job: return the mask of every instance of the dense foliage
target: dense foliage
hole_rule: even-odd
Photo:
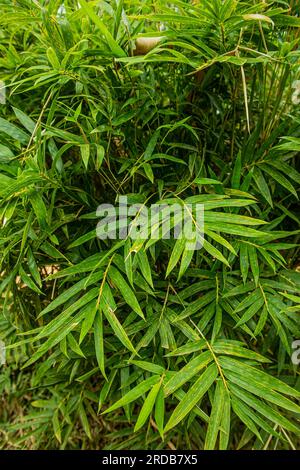
[[[0,79],[6,84],[6,102],[0,105],[0,337],[6,344],[6,364],[0,367],[0,431],[2,448],[218,449],[292,449],[299,443],[300,390],[299,369],[292,359],[294,341],[300,339],[299,298],[299,182],[295,159],[300,151],[299,12],[298,1],[218,0],[211,1],[157,0],[0,0]],[[102,203],[116,204],[122,194],[131,203],[205,204],[205,241],[202,250],[188,250],[185,239],[100,240],[96,237],[97,207]]]

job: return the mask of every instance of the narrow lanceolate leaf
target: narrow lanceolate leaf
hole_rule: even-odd
[[[205,232],[207,236],[208,236],[218,243],[226,248],[232,253],[236,255],[237,255],[236,251],[235,250],[231,244],[223,237],[219,234],[211,231],[206,227]]]
[[[59,315],[51,321],[44,327],[43,327],[41,331],[38,335],[36,339],[39,339],[50,335],[59,328],[64,325],[64,324],[72,315],[75,312],[83,307],[91,301],[97,296],[99,292],[99,288],[92,288],[86,293],[72,304],[65,310]]]
[[[172,253],[170,257],[169,262],[167,267],[166,276],[167,277],[174,268],[178,262],[182,254],[185,247],[186,241],[184,237],[181,237],[176,240]]]
[[[221,223],[241,225],[259,225],[268,223],[263,220],[258,219],[245,216],[238,215],[230,213],[225,213],[205,211],[204,216],[205,223]]]
[[[112,265],[109,269],[109,277],[111,281],[120,291],[123,298],[128,305],[140,316],[144,319],[144,315],[139,304],[137,299],[133,291],[129,286],[119,271]]]
[[[207,345],[206,341],[203,339],[195,341],[189,342],[180,347],[175,349],[176,350],[169,352],[171,353],[166,354],[166,357],[184,355],[193,353],[205,348]]]
[[[218,369],[215,364],[211,364],[201,376],[197,380],[194,384],[189,390],[182,400],[175,409],[170,418],[165,428],[165,432],[166,432],[174,427],[186,417],[186,416],[194,407],[196,405],[211,386],[216,379],[218,375]]]
[[[256,426],[255,422],[253,418],[253,414],[254,414],[251,409],[246,406],[242,401],[237,399],[237,397],[233,396],[232,399],[232,404],[233,410],[238,417],[254,435],[256,435],[261,442],[263,442],[260,434]]]
[[[267,232],[260,231],[244,225],[237,225],[226,222],[218,222],[216,218],[216,222],[210,222],[207,224],[210,230],[216,231],[220,231],[225,233],[243,237],[255,238],[259,238],[265,236]]]
[[[253,245],[249,244],[248,247],[248,253],[250,264],[251,269],[254,279],[256,286],[258,285],[260,270],[259,271],[259,266],[256,248]]]
[[[42,291],[37,287],[32,279],[24,270],[21,265],[19,272],[22,281],[32,290],[41,295],[43,295]]]
[[[258,167],[254,167],[253,176],[253,178],[256,184],[258,189],[269,204],[272,208],[273,207],[273,203],[272,198],[269,187],[262,173]]]
[[[231,415],[231,404],[230,393],[228,389],[226,389],[223,398],[224,402],[223,403],[222,417],[221,417],[219,437],[219,450],[226,450],[228,446],[230,438]]]
[[[77,355],[81,356],[81,357],[85,358],[85,356],[75,338],[74,337],[71,332],[67,335],[68,344],[73,352]]]
[[[236,384],[242,388],[255,395],[266,400],[267,401],[273,403],[278,406],[288,410],[295,413],[300,413],[300,407],[289,399],[267,388],[259,382],[255,381],[250,383],[241,376],[227,371],[226,375],[230,381]]]
[[[215,299],[215,291],[212,292],[209,292],[193,302],[188,305],[183,311],[176,319],[176,321],[181,320],[192,315],[197,312],[202,311],[200,310]]]
[[[238,345],[234,344],[234,341],[226,340],[219,340],[214,343],[213,348],[215,353],[236,356],[256,361],[264,363],[270,363],[271,361],[265,357],[258,353],[249,349],[246,349],[246,347],[242,347]]]
[[[250,380],[252,379],[263,384],[266,387],[284,394],[298,398],[300,397],[300,392],[293,388],[288,385],[284,382],[271,375],[245,363],[242,363],[237,360],[223,356],[218,358],[222,368],[227,369],[232,372],[241,374],[245,380]]]
[[[203,245],[204,249],[214,258],[218,259],[219,260],[223,263],[229,267],[229,265],[228,261],[218,249],[216,248],[206,240],[204,240]]]
[[[147,254],[143,251],[142,252],[141,250],[136,253],[136,257],[138,261],[138,265],[141,272],[144,277],[151,287],[153,288],[153,284],[152,275],[151,269]]]
[[[100,280],[103,276],[103,273],[99,271],[79,281],[70,287],[71,288],[66,289],[43,310],[39,315],[40,317],[52,311],[61,305],[65,303],[74,296],[78,293],[85,290],[86,288]]]
[[[28,143],[30,136],[25,132],[10,122],[0,117],[0,126],[1,132],[2,132],[6,134],[13,139],[20,142],[24,144]]]
[[[238,327],[249,321],[261,308],[264,304],[264,299],[261,297],[252,304],[245,312],[235,326],[236,327]]]
[[[200,355],[193,359],[189,362],[166,383],[164,387],[164,393],[166,397],[175,391],[183,385],[189,381],[213,360],[213,357],[210,351],[205,351]]]
[[[160,382],[154,385],[147,396],[139,414],[137,421],[135,425],[134,430],[135,431],[139,430],[146,422],[150,415],[154,406],[156,398],[161,386]]]
[[[238,154],[235,160],[233,171],[231,179],[231,185],[233,189],[237,189],[240,187],[241,173],[242,169],[241,152],[238,152]]]
[[[194,253],[194,251],[190,249],[186,246],[183,252],[181,260],[179,272],[178,276],[178,280],[182,277],[188,268],[192,260]]]
[[[136,360],[130,360],[130,364],[133,364],[142,369],[155,374],[161,374],[165,372],[165,368],[157,364],[151,362]]]
[[[162,439],[163,437],[164,419],[165,409],[164,394],[163,389],[164,388],[160,387],[156,398],[155,407],[155,422],[159,432]]]
[[[111,327],[117,337],[124,346],[130,351],[135,354],[137,354],[137,353],[128,336],[125,330],[118,319],[114,311],[110,306],[105,303],[104,302],[102,306],[103,312]]]
[[[264,171],[270,175],[276,181],[288,191],[291,192],[298,200],[298,196],[295,188],[291,182],[281,173],[266,164],[261,164],[260,167]]]
[[[19,109],[15,107],[13,107],[13,110],[15,114],[19,121],[27,131],[31,134],[34,132],[36,124],[29,116]]]
[[[222,379],[219,379],[216,386],[213,403],[205,440],[204,449],[207,450],[213,450],[215,447],[218,435],[223,413],[224,401],[225,394],[227,393]]]
[[[107,380],[105,369],[105,363],[104,346],[103,325],[102,312],[100,308],[96,313],[96,315],[94,321],[94,336],[95,348],[96,356],[99,367],[100,370],[102,374],[106,379]]]
[[[82,402],[81,401],[78,407],[78,413],[84,430],[86,434],[91,441],[92,438],[89,423],[85,410],[84,406]]]
[[[119,400],[101,414],[105,414],[115,410],[116,409],[124,406],[136,400],[143,395],[156,384],[160,381],[160,376],[158,375],[154,375],[149,378],[143,381],[136,386],[132,389]]]
[[[81,144],[80,147],[82,161],[83,161],[85,169],[89,168],[88,167],[90,156],[90,145],[88,144]]]
[[[61,443],[61,428],[59,418],[59,411],[57,408],[54,412],[52,420],[52,422],[54,434],[59,443]]]
[[[271,406],[265,404],[265,403],[249,393],[235,385],[231,384],[231,389],[234,395],[235,395],[251,407],[257,412],[264,416],[264,417],[288,430],[297,434],[299,434],[299,427],[286,418],[278,412],[274,410]]]
[[[85,309],[86,313],[83,321],[81,327],[80,335],[79,340],[79,344],[81,344],[85,337],[90,331],[93,325],[97,309],[97,301],[95,298],[93,301],[89,303]]]
[[[123,57],[126,55],[122,48],[118,44],[111,34],[108,29],[100,18],[95,12],[92,6],[91,6],[84,0],[78,0],[81,6],[84,11],[91,19],[96,25],[101,33],[105,38],[110,48],[112,53],[117,57]]]

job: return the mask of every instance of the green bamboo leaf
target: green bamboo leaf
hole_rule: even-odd
[[[54,434],[59,443],[63,442],[62,441],[61,434],[61,428],[59,420],[59,411],[57,408],[54,412],[52,420],[52,422]]]
[[[235,255],[237,255],[236,251],[230,243],[220,235],[216,233],[209,230],[210,229],[205,228],[205,232],[207,236],[211,237],[212,239],[220,244],[226,248],[232,253]]]
[[[14,158],[15,156],[11,149],[8,147],[4,145],[0,144],[0,161],[1,163],[6,162]],[[4,174],[3,176],[2,174],[1,176],[5,178]]]
[[[160,131],[158,130],[156,130],[149,141],[144,153],[144,160],[148,160],[151,159],[153,153],[157,143],[160,135]]]
[[[154,181],[154,176],[152,168],[150,164],[148,163],[144,163],[143,166],[143,168],[147,177],[150,181],[152,184]]]
[[[263,232],[252,228],[246,227],[243,225],[238,225],[227,223],[225,223],[217,221],[216,223],[211,223],[207,224],[210,230],[215,231],[219,231],[224,232],[228,234],[240,236],[250,238],[261,238],[265,236],[267,232]]]
[[[91,230],[93,231],[88,232],[72,242],[68,247],[68,249],[72,249],[81,245],[91,240],[96,239],[97,235],[97,233],[96,229]]]
[[[79,417],[83,427],[85,433],[90,440],[92,439],[89,423],[85,410],[85,409],[82,402],[80,402],[78,406],[78,411]]]
[[[250,383],[242,377],[234,373],[227,371],[226,376],[230,381],[230,382],[234,383],[240,387],[257,396],[264,399],[268,402],[276,404],[278,406],[288,410],[295,413],[300,413],[300,407],[289,399],[267,388],[257,381],[253,381]]]
[[[255,287],[254,282],[249,282],[244,285],[239,285],[233,288],[229,291],[224,293],[222,296],[224,298],[232,297],[236,297],[245,293],[250,292],[248,291],[253,291]]]
[[[299,434],[299,428],[282,415],[273,409],[269,406],[263,403],[263,402],[244,390],[240,389],[238,386],[231,384],[231,389],[232,393],[258,412],[271,421],[294,433]]]
[[[228,340],[218,340],[214,343],[213,348],[215,353],[236,356],[264,363],[270,363],[271,361],[260,354],[254,351],[250,350],[238,345],[234,341]]]
[[[164,394],[163,389],[164,388],[160,387],[156,398],[155,407],[155,422],[156,424],[161,437],[163,439],[164,418],[165,410]]]
[[[217,180],[209,178],[196,178],[194,181],[194,183],[201,185],[222,185],[223,183]]]
[[[231,181],[231,184],[232,188],[237,189],[239,189],[240,185],[241,175],[242,165],[241,152],[238,152],[238,154],[235,160],[234,165]]]
[[[184,237],[179,237],[176,241],[170,257],[166,272],[166,277],[168,277],[171,272],[174,268],[178,262],[182,254],[185,247],[186,241]]]
[[[268,165],[274,166],[279,171],[283,172],[300,185],[300,173],[294,168],[290,165],[286,164],[284,161],[280,160],[275,160],[271,159],[267,161]]]
[[[17,141],[18,141],[23,144],[27,144],[29,140],[30,136],[25,132],[13,124],[4,119],[0,117],[0,129],[2,133],[4,133],[12,138]]]
[[[185,318],[190,316],[197,312],[198,312],[204,307],[210,303],[215,299],[215,293],[216,292],[212,291],[204,295],[198,299],[190,303],[183,311],[180,315],[176,317],[176,321],[179,321],[185,319]]]
[[[16,116],[25,129],[31,134],[35,131],[35,128],[36,124],[29,116],[19,109],[15,107],[13,107],[13,110]]]
[[[224,398],[222,415],[220,424],[219,445],[219,450],[226,450],[228,447],[230,437],[231,417],[231,406],[230,393],[226,388],[224,395],[223,400]]]
[[[145,361],[135,360],[130,360],[130,364],[133,364],[140,368],[141,368],[149,372],[151,372],[155,374],[161,374],[165,372],[165,371],[164,367],[160,366],[160,365]]]
[[[158,393],[161,387],[161,383],[159,382],[153,386],[148,395],[142,407],[140,412],[136,423],[134,429],[135,432],[139,430],[145,423],[150,415],[154,406]]]
[[[258,300],[263,298],[262,293],[263,292],[259,289],[256,289],[248,295],[244,297],[242,301],[239,303],[237,305],[234,311],[237,313],[244,310],[250,306],[255,302]]]
[[[110,48],[112,53],[117,57],[123,57],[126,55],[122,48],[120,47],[111,34],[108,29],[100,18],[89,5],[85,0],[79,0],[79,2],[85,14],[89,16],[99,29],[101,33],[105,38]]]
[[[24,270],[22,267],[23,266],[20,266],[19,271],[20,276],[23,283],[27,285],[30,289],[34,291],[38,294],[43,295],[43,292],[36,286],[34,282],[31,278]]]
[[[259,277],[259,273],[260,273],[258,260],[256,248],[253,245],[249,244],[248,247],[248,253],[250,264],[251,269],[254,279],[256,287],[258,285]]]
[[[141,272],[144,277],[148,283],[153,289],[153,284],[151,267],[148,258],[147,254],[143,251],[139,251],[136,253],[136,257],[138,261],[138,265]]]
[[[125,280],[121,274],[114,266],[110,266],[108,275],[111,281],[120,291],[125,301],[138,315],[144,319],[144,315],[139,304],[137,299],[134,293]]]
[[[272,390],[288,395],[298,398],[300,397],[300,392],[286,384],[286,383],[274,377],[267,373],[261,371],[256,368],[244,363],[242,363],[234,359],[222,356],[223,357],[219,357],[219,361],[222,367],[234,373],[239,373],[243,376],[245,380],[254,380],[266,387]]]
[[[193,353],[205,348],[207,345],[206,341],[203,339],[195,341],[186,343],[186,344],[174,350],[167,354],[166,353],[166,357],[178,356]]]
[[[194,407],[196,405],[211,386],[216,379],[218,375],[218,370],[216,364],[211,364],[201,376],[197,380],[174,410],[165,428],[164,432],[168,431],[174,427],[181,421],[185,418],[185,417]]]
[[[231,401],[231,402],[235,404],[235,406],[238,405],[239,410],[249,419],[253,422],[255,429],[257,429],[254,423],[258,424],[257,425],[257,426],[265,431],[270,435],[275,437],[280,440],[280,434],[274,430],[274,426],[271,425],[265,420],[254,410],[253,410],[247,405],[232,394]],[[255,433],[260,441],[263,442],[263,441],[260,435]],[[239,416],[237,412],[235,407],[235,411],[238,416]]]
[[[103,288],[103,296],[105,300],[100,305],[103,310],[103,312],[110,325],[114,332],[117,337],[126,348],[133,353],[137,355],[137,353],[128,336],[125,330],[118,319],[114,312],[114,308],[109,301],[111,294],[109,288],[106,283]]]
[[[184,274],[188,268],[192,260],[194,253],[194,251],[192,250],[186,245],[183,251],[181,260],[180,267],[178,275],[178,282]]]
[[[175,374],[173,376],[164,386],[164,393],[166,397],[171,394],[187,382],[189,381],[212,361],[213,359],[212,355],[210,351],[206,351],[201,354],[193,359],[189,362],[179,371]]]
[[[88,144],[81,144],[80,147],[81,157],[84,164],[85,169],[89,168],[88,167],[90,156],[90,145]]]
[[[289,181],[288,179],[279,172],[275,170],[268,165],[266,164],[262,164],[261,163],[260,168],[268,174],[276,181],[282,186],[290,192],[298,199],[298,196],[296,191],[294,187]]]
[[[97,283],[103,276],[103,271],[98,271],[83,279],[79,281],[69,288],[65,290],[48,305],[45,309],[40,312],[39,317],[43,316],[59,307],[61,305],[66,303],[70,299],[80,292],[86,290],[90,286]]]
[[[214,395],[214,399],[212,405],[212,409],[211,414],[209,420],[207,431],[205,439],[204,448],[206,450],[213,450],[215,447],[220,428],[221,421],[222,419],[225,395],[227,391],[225,388],[223,381],[220,378],[217,383]]]
[[[160,381],[160,375],[154,375],[149,378],[141,382],[110,407],[101,414],[109,413],[134,401],[135,401],[143,395],[156,384]]]
[[[204,216],[205,223],[210,224],[210,222],[219,224],[220,223],[230,224],[245,225],[260,225],[268,223],[263,220],[250,217],[233,214],[208,211],[205,211]]]
[[[33,278],[37,285],[41,288],[42,286],[42,281],[39,269],[38,268],[37,264],[32,251],[29,246],[27,253],[27,264],[30,272]]]
[[[85,306],[97,296],[99,292],[99,288],[94,288],[90,290],[65,310],[46,325],[36,337],[37,340],[50,335],[54,333],[57,329],[64,325],[64,323],[71,317],[73,313]]]
[[[235,326],[235,328],[236,328],[242,325],[250,320],[261,308],[264,304],[264,299],[261,297],[252,304],[245,312]]]
[[[85,356],[77,342],[71,332],[67,336],[68,341],[69,345],[73,352],[78,355],[84,358],[85,358]]]
[[[203,245],[204,249],[213,257],[217,259],[223,263],[227,266],[230,267],[230,266],[227,260],[220,251],[211,244],[206,240],[204,240]]]
[[[35,362],[40,358],[46,353],[50,351],[53,347],[59,343],[73,330],[77,327],[84,317],[85,313],[84,309],[74,316],[76,317],[69,318],[65,320],[63,326],[55,327],[55,333],[50,336],[48,340],[44,342],[30,358],[25,363],[22,368],[28,367]],[[39,334],[34,338],[34,342],[39,338]],[[44,328],[41,332],[44,333]],[[33,340],[30,341],[33,342]]]
[[[94,336],[95,348],[96,356],[99,367],[100,370],[105,379],[107,380],[107,378],[105,370],[105,364],[104,343],[103,324],[102,311],[99,309],[96,313],[96,309],[95,308],[94,323]]]
[[[235,397],[232,398],[232,403],[233,409],[235,413],[246,426],[246,427],[252,431],[254,435],[256,435],[261,442],[263,442],[262,438],[252,418],[253,418],[251,410],[249,412],[247,407],[244,406],[243,402],[239,400]]]

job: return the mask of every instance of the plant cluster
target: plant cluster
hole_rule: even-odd
[[[220,0],[110,0],[0,0],[0,86],[6,102],[0,105],[0,338],[6,345],[6,364],[0,367],[0,431],[2,448],[211,449],[293,449],[299,444],[300,382],[293,343],[300,338],[299,209],[298,203],[300,175],[296,166],[300,149],[299,12],[298,1]],[[186,238],[102,240],[96,237],[97,207],[103,203],[117,204],[120,196],[127,196],[129,204],[204,204],[204,244],[201,250],[190,250]]]

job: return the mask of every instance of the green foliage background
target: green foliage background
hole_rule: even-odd
[[[299,174],[296,167],[300,144],[300,108],[297,102],[297,80],[299,76],[299,8],[296,1],[216,0],[212,1],[114,0],[110,1],[36,0],[0,0],[0,79],[6,83],[6,104],[0,105],[0,337],[7,346],[7,363],[0,368],[0,448],[214,449],[292,449],[299,443],[300,391],[299,368],[291,362],[292,342],[300,338],[299,304]],[[123,194],[133,203],[205,203],[205,243],[202,250],[191,252],[183,241],[165,240],[99,240],[95,235],[97,206],[103,202],[115,204]],[[157,45],[145,55],[134,54],[136,37],[159,37]]]

